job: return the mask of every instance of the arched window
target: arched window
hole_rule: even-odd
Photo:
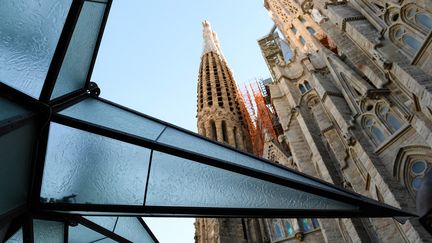
[[[418,5],[412,4],[408,4],[403,7],[402,11],[403,17],[404,22],[405,22],[412,27],[421,31],[422,33],[427,34],[432,27],[432,18],[431,14],[430,14],[417,6]]]
[[[393,133],[398,130],[402,127],[402,122],[397,117],[391,109],[388,104],[384,103],[381,103],[377,105],[377,113],[378,117],[380,117],[383,123],[386,124],[390,131]]]
[[[276,239],[281,238],[283,237],[281,229],[279,225],[278,224],[274,224],[274,234],[276,238]]]
[[[399,24],[397,24],[390,29],[390,38],[394,44],[403,49],[408,55],[413,56],[420,48],[422,44],[421,43],[418,39],[414,37],[415,35],[405,27]]]
[[[305,80],[304,85],[307,91],[308,90],[312,89],[312,88],[308,81],[306,81]]]
[[[290,236],[294,235],[294,231],[292,225],[290,223],[286,221],[285,224],[285,228],[288,234],[288,236]]]
[[[217,140],[217,135],[215,123],[212,119],[210,122],[210,131],[209,138],[216,140]]]
[[[292,25],[291,30],[295,35],[297,33],[297,29],[293,26]]]
[[[302,94],[304,94],[306,91],[306,89],[303,84],[299,84],[299,86],[298,86],[301,93]]]
[[[429,147],[421,146],[408,146],[400,150],[396,158],[394,165],[394,174],[405,186],[414,199],[416,197],[416,193],[420,188],[422,184],[422,180],[427,172],[432,169],[432,151]]]
[[[422,184],[422,180],[427,171],[431,169],[431,162],[423,158],[419,158],[417,159],[412,159],[408,165],[407,168],[406,174],[406,178],[405,179],[410,190],[411,192],[415,194],[420,188]]]
[[[319,224],[317,220],[315,219],[305,218],[302,218],[298,219],[298,220],[300,228],[303,232],[308,232],[313,230],[317,228],[319,228]]]
[[[373,140],[377,146],[378,145],[382,143],[385,140],[386,136],[384,132],[380,126],[374,118],[370,117],[366,117],[363,122],[363,126],[365,130],[373,139]]]
[[[302,16],[299,16],[299,20],[303,23],[307,22],[306,21]]]
[[[312,35],[315,35],[316,31],[311,27],[308,26],[307,28],[308,32]]]
[[[222,139],[224,142],[228,142],[227,128],[226,123],[225,121],[222,121],[221,130],[222,128]]]

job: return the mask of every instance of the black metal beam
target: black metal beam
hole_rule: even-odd
[[[69,11],[57,45],[52,59],[50,64],[44,84],[39,98],[42,102],[48,103],[49,101],[59,74],[61,68],[71,39],[78,19],[84,2],[83,0],[73,0]]]
[[[100,46],[101,42],[105,29],[107,21],[112,4],[112,0],[107,0],[105,12],[103,17],[99,33],[97,39],[95,47],[92,58],[87,75],[85,88],[88,88],[90,85],[90,81],[93,71],[97,56]],[[101,4],[105,4],[104,3],[96,1],[93,1]]]
[[[151,230],[145,222],[141,217],[137,217],[137,218],[142,225],[145,229],[146,231],[151,237],[154,241],[155,243],[159,243],[158,239],[155,236]]]
[[[90,229],[99,233],[112,239],[119,242],[123,242],[128,243],[126,242],[131,242],[123,237],[93,222],[83,217],[79,216],[73,216],[72,218],[82,225]]]
[[[218,218],[240,218],[244,217],[251,218],[367,218],[393,217],[395,213],[391,210],[381,209],[377,207],[361,208],[355,211],[349,210],[332,210],[312,209],[308,210],[300,209],[284,209],[240,208],[194,207],[162,206],[140,206],[118,205],[94,204],[78,204],[56,203],[42,203],[40,206],[40,212],[46,212],[55,211],[73,214],[100,216],[129,216],[152,217],[169,217]]]

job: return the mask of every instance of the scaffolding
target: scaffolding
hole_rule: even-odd
[[[249,134],[250,136],[254,154],[262,157],[264,144],[267,136],[271,139],[277,141],[278,136],[282,133],[280,123],[279,125],[278,119],[270,100],[269,93],[266,87],[266,84],[270,83],[272,79],[265,79],[267,80],[260,79],[244,85],[244,90],[239,90],[240,94],[239,96],[242,100],[241,104],[244,104],[244,112],[248,115],[249,125]]]

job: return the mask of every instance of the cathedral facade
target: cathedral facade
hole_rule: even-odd
[[[432,5],[429,1],[375,0],[328,1],[322,0],[265,0],[264,4],[276,26],[268,35],[258,41],[273,80],[267,87],[269,98],[283,130],[277,139],[266,139],[263,150],[263,157],[393,206],[424,215],[431,208],[416,198],[423,189],[422,180],[432,167],[432,34]],[[404,220],[388,218],[364,218],[360,219],[198,219],[196,223],[196,242],[432,242],[432,237],[418,218]],[[204,30],[205,46],[201,62],[198,86],[198,128],[200,134],[251,152],[251,142],[247,135],[248,124],[244,120],[245,115],[235,91],[235,83],[215,35],[211,30]]]

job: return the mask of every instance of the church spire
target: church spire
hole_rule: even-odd
[[[219,40],[218,40],[216,32],[213,32],[209,21],[206,20],[202,22],[203,28],[203,40],[204,38],[203,51],[202,56],[206,54],[207,53],[212,52],[216,53],[222,57],[222,59],[225,59],[221,51],[220,46]]]

